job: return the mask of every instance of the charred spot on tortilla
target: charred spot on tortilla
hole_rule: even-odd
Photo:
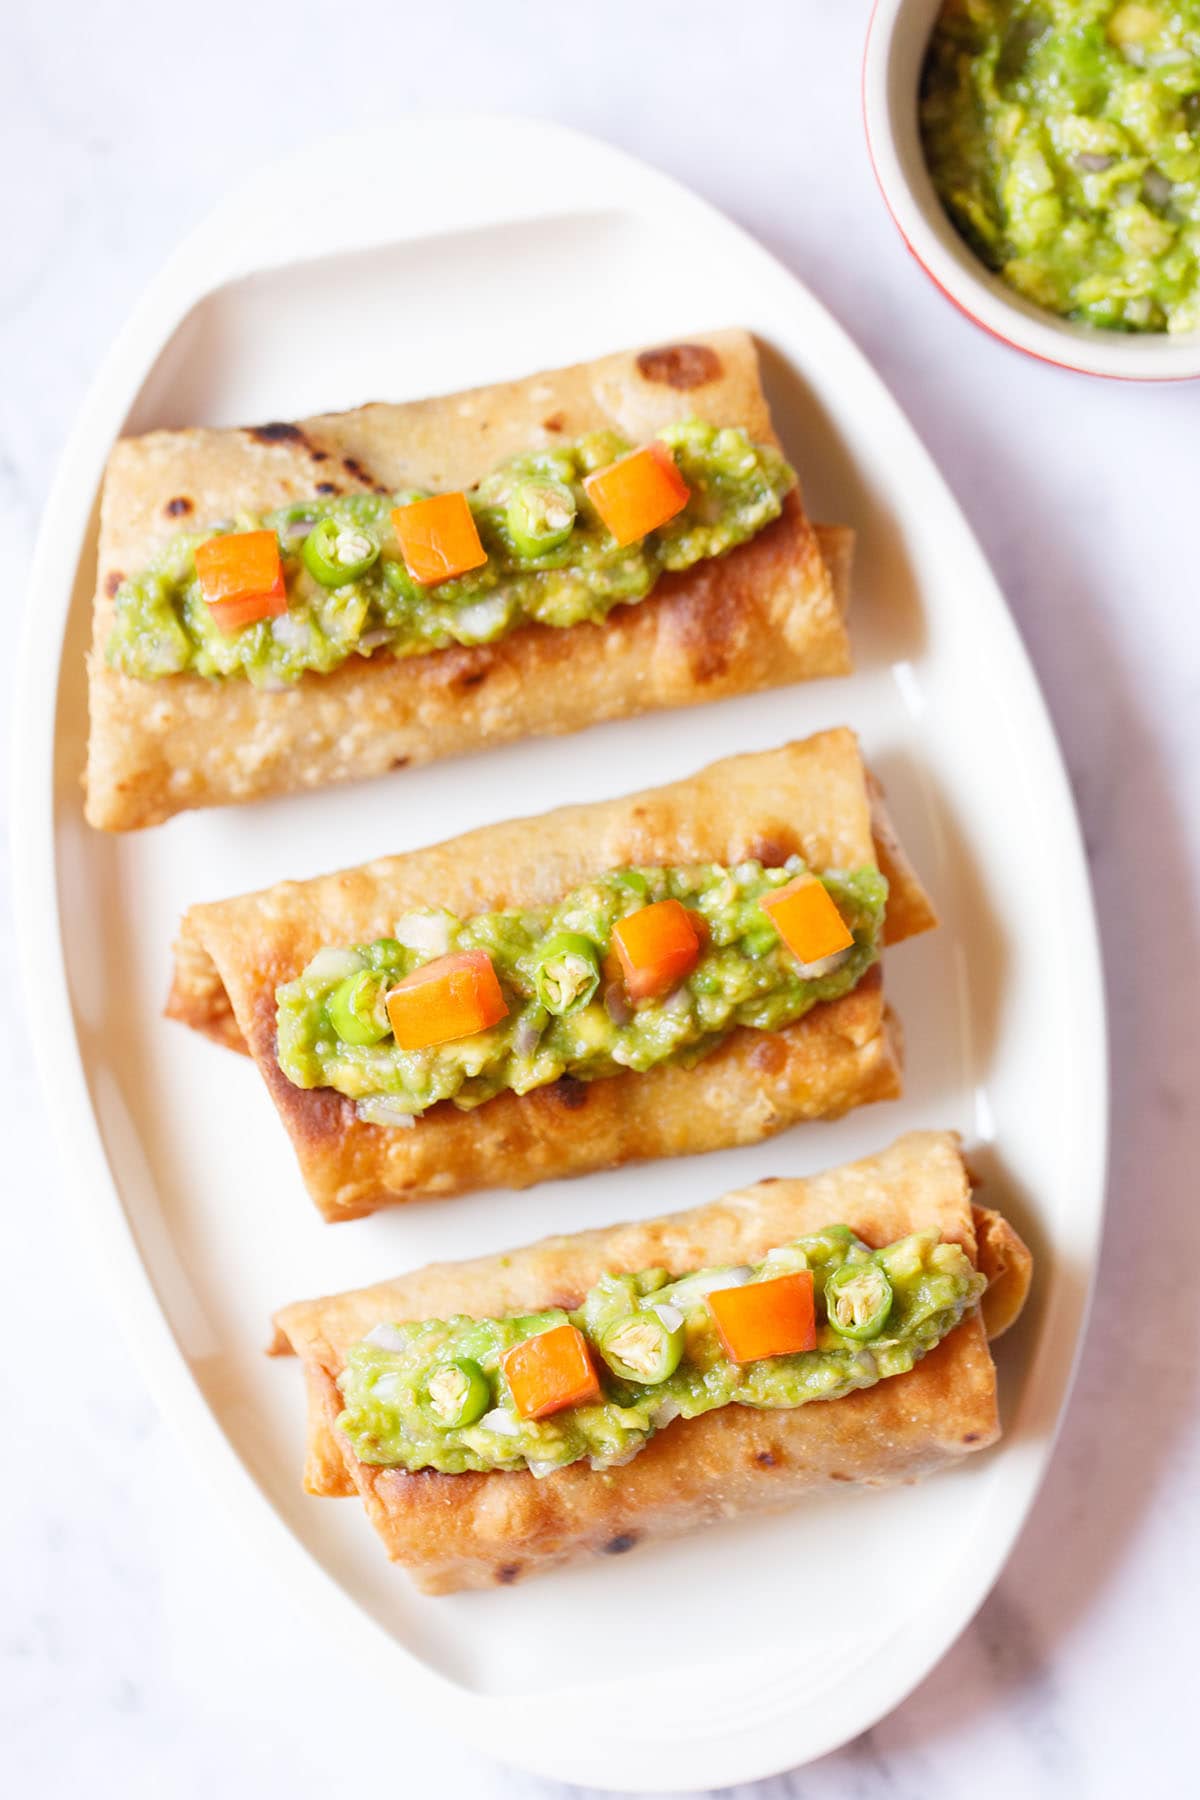
[[[429,679],[453,693],[459,693],[479,685],[497,664],[497,647],[489,645],[451,645],[437,655],[435,665],[430,671]]]
[[[284,973],[278,965],[261,970],[261,983],[253,997],[251,1014],[243,1033],[252,1054],[265,1049],[261,1067],[269,1088],[289,1123],[303,1140],[318,1144],[338,1139],[357,1118],[354,1102],[333,1088],[297,1089],[279,1067],[275,1009],[275,988]]]
[[[386,492],[386,488],[380,488],[372,476],[357,459],[351,456],[343,456],[342,461],[342,467],[352,478],[357,480],[367,487],[373,488],[377,491]]]
[[[316,489],[317,494],[326,496],[335,495],[340,491],[335,483],[325,481],[317,484]]]
[[[293,1088],[276,1063],[268,1075],[269,1086],[284,1109],[289,1129],[299,1141],[318,1149],[340,1143],[348,1130],[359,1123],[354,1102],[333,1089],[315,1089],[303,1091]]]
[[[290,442],[308,444],[303,429],[296,424],[280,421],[273,421],[260,426],[247,428],[248,435],[258,442],[265,445]]]
[[[769,1034],[756,1034],[756,1041],[752,1044],[748,1052],[750,1064],[757,1074],[767,1077],[777,1075],[787,1062],[788,1051],[778,1034]]]
[[[437,1594],[523,1582],[578,1556],[617,1556],[728,1516],[770,1511],[837,1484],[883,1487],[951,1466],[998,1435],[995,1372],[974,1307],[980,1279],[960,1262],[956,1275],[962,1309],[946,1319],[941,1351],[926,1365],[895,1371],[895,1382],[819,1404],[794,1406],[783,1390],[758,1396],[781,1402],[774,1417],[733,1401],[705,1431],[685,1420],[667,1423],[638,1476],[611,1465],[546,1480],[489,1469],[460,1473],[356,1466],[350,1431],[336,1441],[391,1559],[407,1567],[422,1590]],[[561,1307],[599,1271],[665,1267],[673,1274],[760,1254],[793,1234],[823,1233],[836,1221],[861,1242],[896,1243],[914,1233],[961,1246],[971,1218],[955,1134],[919,1132],[862,1163],[760,1193],[758,1186],[679,1215],[541,1243],[465,1266],[461,1290],[448,1285],[438,1299],[461,1318],[512,1317],[513,1306]],[[335,1366],[344,1360],[346,1320],[356,1329],[393,1317],[417,1321],[429,1310],[429,1281],[419,1272],[362,1292],[288,1308],[276,1318],[276,1332],[300,1355],[309,1378],[309,1459],[328,1457]],[[914,1268],[910,1296],[919,1317],[921,1280]]]
[[[549,1293],[544,1303],[547,1310],[575,1311],[582,1306],[586,1297],[586,1288],[573,1290],[559,1289],[558,1291]]]
[[[394,771],[410,766],[411,761],[410,757],[402,755],[393,759],[389,767]]]
[[[104,591],[109,598],[115,597],[125,578],[123,572],[115,570],[107,574],[104,584]]]
[[[754,839],[743,851],[744,859],[758,861],[766,868],[782,867],[794,852],[794,845],[770,836],[761,836]]]
[[[573,1076],[563,1075],[546,1090],[569,1110],[577,1110],[586,1104],[588,1097],[587,1084]]]
[[[637,368],[644,378],[680,390],[693,389],[719,378],[723,372],[721,361],[716,352],[708,346],[680,343],[646,351],[637,356]]]
[[[727,674],[738,647],[745,613],[744,599],[735,591],[730,591],[727,579],[714,582],[711,571],[705,571],[701,578],[686,583],[671,579],[661,599],[666,624],[686,660],[690,675],[697,685],[705,685]]]
[[[219,804],[377,771],[388,763],[374,734],[354,728],[364,705],[357,678],[388,683],[375,705],[402,741],[414,740],[414,762],[444,756],[455,746],[580,728],[595,717],[619,717],[832,671],[849,663],[840,616],[806,618],[807,591],[821,574],[808,522],[798,510],[777,556],[752,560],[745,575],[767,575],[762,604],[747,609],[725,673],[698,691],[682,649],[663,641],[662,609],[655,597],[639,619],[633,605],[617,606],[605,628],[516,630],[496,669],[506,670],[506,704],[455,709],[458,690],[443,681],[433,654],[401,669],[394,659],[351,661],[342,682],[302,683],[303,703],[253,713],[253,732],[291,737],[295,756],[254,750],[223,731],[221,705],[199,707],[198,690],[182,682],[118,691],[125,736],[110,757],[92,756],[88,815],[105,830],[159,821],[186,807]],[[232,452],[215,488],[194,494],[186,436],[159,447],[134,443],[145,469],[121,461],[108,475],[110,527],[142,478],[155,484],[138,499],[164,527],[163,507],[178,493],[191,496],[195,510],[178,527],[234,518],[245,502],[289,508],[286,577],[293,581],[305,497],[324,502],[356,492],[360,482],[343,469],[344,457],[390,492],[437,486],[438,439],[474,434],[480,413],[506,438],[523,418],[529,453],[612,424],[622,381],[636,396],[650,371],[677,379],[707,340],[671,341],[648,352],[625,352],[590,369],[540,375],[472,399],[473,420],[461,420],[462,396],[434,400],[439,430],[406,449],[407,412],[390,405],[355,409],[344,422],[270,420],[219,435]],[[691,395],[662,380],[657,410],[705,413],[722,430],[766,418],[751,342],[744,332],[713,340],[722,377]],[[258,652],[241,655],[234,672],[209,673],[207,654],[197,638],[190,654],[214,684],[243,675]],[[134,803],[108,801],[124,762],[135,765]],[[182,714],[198,708],[186,730],[164,732],[156,722],[170,708]],[[97,708],[94,738],[115,737],[115,708]],[[114,539],[102,548],[101,568],[133,553]],[[328,715],[329,729],[308,730],[304,717],[308,704]],[[129,613],[128,655],[134,657],[141,601]],[[120,672],[95,665],[94,685],[115,684]],[[721,563],[721,575],[746,588],[736,560]],[[778,623],[797,610],[801,629],[784,638]],[[422,682],[438,684],[426,707],[417,697]],[[260,496],[238,486],[252,477],[267,484]],[[568,680],[546,679],[551,655]],[[147,666],[155,657],[153,633],[143,639]],[[100,624],[107,627],[110,608],[100,590]],[[258,458],[257,448],[279,447],[281,456]],[[182,585],[173,585],[172,606],[182,608]],[[186,760],[194,765],[187,783],[176,766]],[[464,470],[456,461],[451,487],[461,486]],[[438,730],[424,729],[433,714]]]
[[[172,497],[166,503],[163,510],[165,515],[172,518],[187,515],[193,511],[193,502],[189,497],[182,495]]]

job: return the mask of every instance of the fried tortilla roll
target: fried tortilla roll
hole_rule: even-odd
[[[429,1594],[506,1584],[577,1557],[625,1552],[636,1545],[746,1512],[781,1508],[836,1481],[878,1486],[913,1480],[992,1443],[999,1435],[995,1371],[988,1348],[990,1295],[1004,1286],[1003,1329],[1019,1312],[1032,1275],[1029,1252],[1000,1214],[971,1206],[970,1183],[953,1133],[916,1132],[869,1159],[810,1178],[767,1181],[676,1216],[550,1239],[510,1254],[430,1267],[371,1288],[284,1308],[276,1317],[275,1353],[294,1352],[303,1362],[309,1402],[305,1487],[319,1496],[359,1493],[388,1551]],[[836,1317],[830,1294],[840,1284],[839,1313],[849,1340],[819,1332],[816,1344],[833,1355],[755,1363],[753,1403],[727,1404],[653,1428],[638,1448],[621,1439],[643,1404],[636,1386],[614,1390],[609,1335],[591,1352],[609,1399],[627,1404],[615,1428],[602,1410],[555,1416],[567,1425],[548,1440],[561,1457],[590,1447],[599,1470],[584,1456],[536,1476],[526,1466],[446,1472],[452,1438],[433,1434],[409,1467],[388,1466],[377,1439],[373,1461],[360,1460],[350,1439],[366,1419],[350,1366],[402,1353],[391,1365],[402,1383],[413,1353],[408,1321],[451,1320],[461,1334],[470,1320],[509,1319],[520,1331],[554,1329],[555,1309],[583,1308],[587,1327],[597,1290],[612,1304],[632,1304],[613,1277],[639,1276],[647,1303],[674,1293],[678,1304],[660,1308],[670,1325],[689,1305],[679,1287],[656,1288],[640,1272],[661,1268],[670,1277],[762,1262],[753,1278],[808,1261],[824,1281],[823,1313]],[[871,1316],[877,1271],[867,1262],[836,1283],[821,1265],[840,1242],[837,1226],[877,1251],[894,1284],[893,1310],[882,1327]],[[918,1351],[896,1356],[914,1317],[902,1295],[920,1256],[927,1267],[948,1264],[918,1296],[926,1334]],[[687,1348],[662,1385],[670,1413],[692,1393],[686,1372],[704,1302],[687,1315]],[[515,1406],[525,1371],[505,1360],[479,1405]],[[526,1447],[510,1426],[500,1451],[514,1457]],[[846,1307],[848,1287],[856,1280],[859,1305]],[[874,1344],[872,1372],[856,1362]],[[945,1308],[933,1330],[927,1317],[937,1304]],[[795,1257],[796,1239],[806,1240],[807,1258]],[[874,1383],[845,1392],[849,1379]]]
[[[852,534],[835,527],[820,539],[777,448],[750,335],[731,330],[683,345],[630,353],[468,393],[249,429],[161,431],[115,445],[104,484],[89,685],[91,726],[86,779],[88,821],[111,831],[153,825],[182,810],[332,784],[522,738],[850,670],[843,615]],[[463,574],[445,581],[394,550],[392,501],[418,490],[454,491],[463,504],[449,527],[472,529],[460,491],[490,480],[497,499],[483,518],[489,559],[473,576],[470,557],[440,564]],[[618,536],[604,534],[583,494],[585,468],[665,432],[683,432],[671,452],[699,490],[666,549],[653,524],[670,508],[670,475],[650,459],[637,492],[597,493]],[[207,541],[275,559],[236,585],[227,567],[202,584],[198,551]],[[509,459],[536,457],[542,474],[504,510]],[[571,506],[578,502],[581,576],[573,588],[562,586],[563,561],[571,562]],[[545,475],[551,453],[570,456],[574,496]],[[340,576],[376,586],[365,614],[356,587],[329,588]],[[637,558],[648,543],[658,560],[642,568]]]
[[[496,1185],[514,1187],[638,1159],[690,1153],[758,1140],[805,1118],[828,1117],[901,1091],[898,1026],[884,1005],[877,950],[936,923],[931,906],[892,833],[852,732],[839,728],[771,752],[732,757],[684,781],[624,798],[484,828],[432,848],[187,912],[182,924],[168,1015],[253,1054],[293,1142],[310,1192],[327,1219],[351,1218],[390,1204]],[[418,1098],[386,1088],[399,1058],[392,1038],[357,1049],[340,1043],[326,1074],[319,1063],[330,1036],[354,1035],[355,1021],[331,1023],[364,960],[395,958],[403,934],[444,965],[450,917],[471,921],[506,979],[506,1077],[484,1088],[495,1032],[484,1031],[407,1060],[427,1085]],[[510,953],[510,934],[575,893],[582,911],[568,913],[567,956],[588,925],[600,941],[608,930],[592,923],[598,897],[636,909],[652,881],[701,886],[710,942],[746,934],[706,962],[687,971],[667,972],[673,993],[635,1005],[598,968],[604,944],[583,940],[577,963],[593,955],[590,1005],[563,1021],[518,998],[531,958]],[[797,965],[753,896],[786,898],[798,858],[835,893],[859,936],[827,961]],[[561,1026],[613,1052],[601,1079],[571,1058],[539,1074],[546,1043]],[[730,983],[753,980],[757,1026],[739,1026],[737,1010],[713,1015]],[[654,924],[698,917],[673,900],[644,908]],[[376,1038],[390,1031],[377,1000],[366,1030]],[[835,928],[851,934],[823,891],[814,894]],[[702,1007],[709,1036],[698,1042],[693,1022]],[[339,990],[314,1006],[313,983]],[[468,1066],[485,1071],[449,1088]],[[754,942],[755,958],[740,956],[738,944]]]

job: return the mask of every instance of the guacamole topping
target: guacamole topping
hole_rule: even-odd
[[[952,222],[981,259],[1031,302],[1075,320],[1117,330],[1187,332],[1200,328],[1200,0],[1162,0],[1161,4],[1116,4],[1111,0],[947,0],[933,33],[923,76],[920,115],[925,155],[935,187]]]
[[[469,1110],[506,1089],[522,1094],[567,1076],[586,1081],[671,1062],[692,1066],[738,1025],[773,1031],[794,1022],[816,1004],[850,991],[879,956],[888,884],[874,867],[818,876],[854,936],[852,947],[818,965],[799,964],[759,903],[805,870],[798,857],[780,867],[766,868],[759,862],[614,869],[577,888],[554,907],[484,913],[464,920],[434,907],[414,910],[395,922],[394,936],[368,944],[321,949],[296,979],[277,988],[277,1056],[281,1070],[297,1087],[331,1087],[356,1100],[361,1117],[379,1124],[404,1125],[442,1099]],[[509,1010],[500,1022],[471,1036],[419,1050],[400,1050],[389,1028],[386,991],[424,964],[459,951],[484,951],[490,957]],[[701,922],[702,948],[690,974],[665,996],[630,1002],[610,953],[614,925],[629,915],[667,898],[679,901]]]
[[[147,679],[189,671],[207,678],[246,677],[259,687],[278,688],[309,672],[330,672],[354,655],[414,656],[449,646],[491,643],[529,621],[560,628],[603,619],[613,607],[645,599],[664,571],[683,570],[747,541],[777,517],[796,476],[775,447],[752,444],[745,431],[689,419],[660,431],[691,491],[688,503],[670,522],[624,548],[618,546],[588,499],[583,480],[631,448],[611,431],[513,458],[495,469],[466,496],[487,560],[480,568],[426,587],[416,582],[406,568],[392,522],[392,509],[429,497],[424,489],[307,499],[264,514],[245,514],[172,539],[148,567],[118,588],[108,662],[129,676]],[[278,533],[287,595],[287,611],[226,632],[216,623],[196,577],[195,551],[215,535],[265,529]]]
[[[959,1323],[987,1286],[959,1246],[922,1231],[873,1252],[844,1225],[833,1225],[775,1250],[754,1266],[711,1268],[673,1278],[664,1268],[602,1277],[576,1310],[479,1320],[463,1317],[379,1326],[350,1349],[339,1383],[345,1405],[338,1422],[361,1462],[453,1473],[528,1468],[538,1477],[585,1458],[598,1470],[627,1462],[655,1432],[677,1418],[692,1418],[729,1404],[779,1410],[839,1397],[908,1371]],[[705,1296],[719,1289],[807,1270],[812,1270],[817,1327],[815,1349],[739,1365],[726,1356]],[[568,1322],[584,1333],[601,1383],[601,1398],[534,1421],[518,1415],[500,1360],[515,1345]],[[850,1331],[857,1310],[844,1301],[857,1275],[870,1299]],[[827,1285],[837,1276],[844,1304],[826,1301]],[[639,1364],[639,1342],[651,1348]]]

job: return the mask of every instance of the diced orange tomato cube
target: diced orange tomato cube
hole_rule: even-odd
[[[806,873],[762,898],[759,906],[775,926],[787,946],[802,964],[815,963],[853,945],[854,938],[825,887],[814,875]]]
[[[406,568],[414,580],[423,585],[434,585],[484,565],[488,560],[465,494],[461,491],[436,495],[392,510],[391,517]]]
[[[258,620],[280,615],[287,610],[286,588],[276,532],[260,530],[251,532],[222,534],[198,546],[194,557],[201,593],[218,627],[226,633]]]
[[[634,1001],[667,993],[691,972],[699,958],[701,945],[700,935],[692,916],[679,900],[672,898],[646,906],[618,921],[613,930],[613,943],[620,961],[627,993]]]
[[[740,1364],[810,1350],[816,1345],[813,1273],[809,1269],[777,1277],[712,1292],[706,1297],[722,1343],[731,1360]]]
[[[415,1050],[471,1036],[499,1022],[509,1013],[492,961],[485,951],[474,950],[446,955],[420,967],[389,990],[386,996],[387,1014],[399,1049]]]
[[[668,446],[656,438],[652,443],[623,457],[586,478],[583,486],[609,532],[621,547],[636,541],[676,516],[687,503],[691,493]]]
[[[520,1342],[501,1357],[501,1365],[519,1415],[527,1419],[540,1419],[569,1407],[600,1400],[602,1392],[586,1339],[574,1325],[566,1323]]]

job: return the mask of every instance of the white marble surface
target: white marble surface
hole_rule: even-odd
[[[555,9],[528,3],[409,7],[358,0],[352,28],[312,0],[213,0],[203,9],[10,0],[0,23],[5,102],[0,117],[0,513],[9,564],[21,566],[70,420],[111,335],[166,252],[244,168],[315,131],[378,121],[420,104],[428,61],[452,56],[455,104],[553,115],[616,140],[681,176],[756,232],[825,298],[880,368],[940,460],[999,573],[1044,683],[1067,755],[1091,853],[1109,971],[1115,1095],[1111,1206],[1100,1306],[1051,1476],[1006,1574],[971,1629],[901,1709],[841,1754],[753,1790],[757,1800],[956,1800],[957,1795],[1109,1796],[1154,1778],[1157,1793],[1190,1790],[1198,1499],[1197,1306],[1179,1270],[1200,1252],[1195,1176],[1200,785],[1196,775],[1200,661],[1195,540],[1200,388],[1118,388],[1034,366],[977,334],[928,287],[893,234],[869,176],[856,91],[867,0],[761,0],[734,40],[729,8],[700,0]],[[45,1111],[29,1074],[7,902],[0,903],[0,1124],[5,1224],[0,1273],[5,1431],[0,1544],[0,1756],[12,1794],[153,1797],[329,1796],[395,1753],[404,1790],[542,1800],[552,1789],[434,1739],[419,1718],[362,1719],[351,1675],[333,1663],[194,1481],[183,1451],[154,1409],[71,1236]],[[21,580],[7,587],[6,620],[21,608]]]

